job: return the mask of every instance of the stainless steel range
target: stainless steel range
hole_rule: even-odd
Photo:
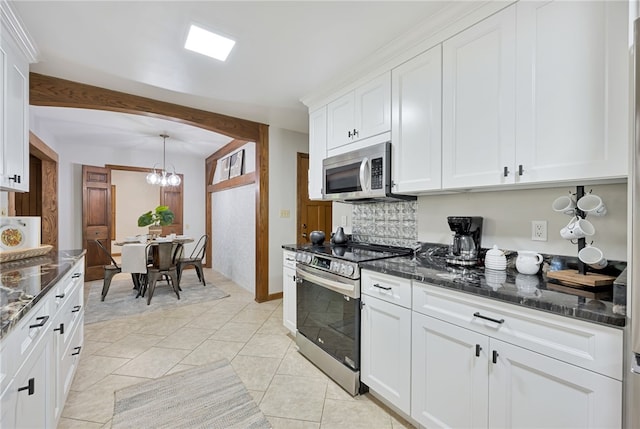
[[[297,293],[297,331],[296,342],[301,353],[352,395],[360,393],[360,264],[364,262],[412,254],[412,249],[374,245],[363,243],[350,243],[342,246],[326,245],[309,245],[298,248],[296,255],[297,265],[296,271]]]

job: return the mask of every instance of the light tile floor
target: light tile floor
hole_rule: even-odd
[[[114,391],[130,385],[225,358],[230,361],[234,369],[274,428],[310,428],[389,429],[413,427],[368,394],[352,397],[298,353],[294,341],[282,324],[282,299],[259,304],[253,300],[253,295],[213,270],[205,269],[206,279],[229,293],[230,297],[212,301],[92,324],[85,326],[85,344],[76,374],[58,428],[110,428],[114,402]],[[89,294],[85,283],[85,297]]]

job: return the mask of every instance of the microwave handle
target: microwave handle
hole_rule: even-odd
[[[370,190],[370,176],[371,176],[369,163],[369,159],[365,157],[362,161],[360,167],[359,174],[362,191],[369,192]]]

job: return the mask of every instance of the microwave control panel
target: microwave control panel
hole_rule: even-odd
[[[371,189],[383,189],[383,178],[384,174],[383,167],[383,158],[376,158],[371,160]]]

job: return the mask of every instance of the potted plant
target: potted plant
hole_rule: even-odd
[[[159,205],[154,211],[149,211],[141,215],[138,219],[138,226],[140,227],[149,226],[149,234],[153,237],[159,236],[162,232],[162,227],[165,226],[171,225],[175,216],[168,206]]]

